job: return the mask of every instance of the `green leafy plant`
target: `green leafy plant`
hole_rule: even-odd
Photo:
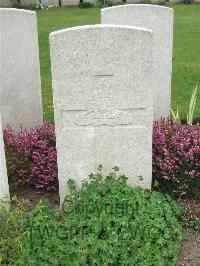
[[[80,8],[93,8],[94,6],[92,3],[88,2],[81,2],[79,5]]]
[[[179,245],[182,239],[181,225],[179,219],[182,213],[182,209],[169,197],[156,192],[152,192],[139,187],[135,188],[128,186],[126,182],[127,178],[123,175],[118,174],[118,169],[116,166],[108,176],[104,177],[101,171],[103,167],[99,166],[99,172],[90,175],[90,181],[84,181],[80,190],[77,190],[75,182],[72,180],[67,181],[71,192],[70,195],[66,196],[63,207],[64,213],[61,219],[60,214],[51,211],[43,205],[29,213],[26,222],[26,228],[32,228],[25,242],[25,251],[23,259],[25,265],[67,265],[70,260],[70,265],[175,265],[177,260],[177,256],[179,249]]]
[[[190,100],[188,113],[187,116],[187,124],[192,125],[193,123],[194,114],[196,105],[197,94],[198,88],[198,84],[196,84],[196,85],[193,89],[192,95]],[[180,116],[179,114],[178,107],[176,112],[174,112],[171,108],[171,116],[173,120],[180,120]]]
[[[197,83],[193,90],[189,106],[189,111],[187,115],[187,124],[191,124],[189,125],[193,124],[193,120],[195,109],[196,103],[197,93],[198,85]]]
[[[115,166],[110,174],[105,177],[102,173],[102,166],[100,165],[97,173],[89,175],[89,179],[84,181],[80,190],[76,189],[76,184],[74,180],[69,180],[68,185],[70,190],[70,194],[66,196],[63,206],[63,211],[51,209],[41,202],[38,206],[29,212],[25,212],[22,208],[16,207],[11,211],[6,213],[4,211],[0,212],[1,223],[0,238],[0,256],[2,264],[15,265],[27,265],[31,266],[40,265],[64,265],[68,266],[85,265],[108,265],[112,266],[121,265],[176,265],[177,261],[180,244],[183,238],[181,222],[182,208],[168,196],[157,192],[148,190],[138,187],[134,188],[127,185],[127,178],[123,175],[119,175],[119,168]]]
[[[166,1],[164,0],[160,0],[159,3],[159,5],[165,5],[166,3]]]
[[[43,5],[42,0],[37,0],[33,2],[32,5],[32,9],[39,10],[48,10],[48,8]]]
[[[21,0],[10,0],[11,4],[12,2],[13,7],[19,8],[23,7],[22,6]]]
[[[15,198],[14,197],[11,201],[11,205],[15,207],[9,211],[5,206],[1,206],[0,209],[0,265],[21,265],[22,261],[23,240],[23,236],[24,232],[22,229],[23,220],[25,216],[24,207],[25,207],[25,203],[24,201],[20,202]]]
[[[180,121],[179,111],[177,107],[176,113],[175,110],[174,112],[172,108],[170,108],[171,112],[172,119],[175,121],[177,120]]]
[[[112,1],[108,0],[98,0],[98,6],[102,8],[105,7],[112,6],[113,5]]]
[[[192,1],[190,0],[184,0],[184,4],[192,4]]]
[[[150,0],[142,0],[142,2],[140,3],[145,4],[150,4],[151,3]]]
[[[188,227],[192,228],[196,230],[200,230],[200,219],[198,219],[194,220],[196,219],[193,220],[185,221],[185,224],[183,224],[187,227]]]

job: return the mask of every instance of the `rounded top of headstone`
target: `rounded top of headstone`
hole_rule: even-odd
[[[50,39],[54,36],[66,33],[67,32],[76,32],[82,30],[87,30],[104,29],[113,29],[111,28],[118,29],[123,29],[133,31],[131,30],[142,32],[142,31],[151,34],[149,35],[153,34],[152,30],[140,27],[132,26],[122,25],[104,24],[97,24],[95,25],[89,25],[73,27],[60,30],[50,33]]]
[[[12,12],[20,14],[31,14],[35,15],[37,13],[34,11],[27,10],[23,9],[11,8],[0,8],[0,12],[7,13],[12,13]]]
[[[135,9],[139,8],[142,9],[146,10],[144,9],[157,10],[162,10],[166,12],[168,11],[168,12],[172,13],[175,11],[171,8],[158,5],[146,4],[127,4],[125,5],[121,5],[109,7],[103,8],[100,10],[103,11],[103,12],[109,10],[124,9]]]

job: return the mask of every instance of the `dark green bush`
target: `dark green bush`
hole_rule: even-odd
[[[101,172],[90,175],[90,182],[84,182],[81,189],[77,191],[74,181],[70,180],[68,184],[71,191],[70,195],[66,197],[63,207],[64,214],[57,210],[52,210],[41,203],[38,207],[27,213],[25,219],[22,215],[22,221],[19,227],[20,236],[19,243],[11,242],[11,246],[14,245],[18,253],[20,264],[16,265],[64,265],[68,266],[83,265],[139,265],[143,266],[158,265],[176,265],[182,234],[181,224],[179,220],[182,214],[182,210],[179,205],[169,197],[157,192],[153,192],[138,187],[134,188],[127,185],[125,176],[117,176],[117,167],[115,167],[115,171],[104,178]],[[15,255],[10,252],[6,262],[11,264],[15,259]],[[0,250],[0,257],[4,256],[2,247]]]
[[[110,0],[98,0],[98,6],[102,8],[110,6],[113,6],[113,2]]]
[[[81,2],[79,5],[80,8],[93,8],[94,6],[92,3],[88,2]]]
[[[192,1],[190,0],[184,0],[184,4],[192,4]]]

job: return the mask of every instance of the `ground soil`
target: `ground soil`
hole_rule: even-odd
[[[19,187],[11,188],[10,195],[11,193],[11,197],[15,196],[20,200],[27,200],[26,209],[27,211],[30,210],[38,204],[40,200],[41,200],[47,204],[50,208],[55,208],[59,207],[59,196],[58,192],[52,191],[47,192],[39,191],[35,189],[28,186],[17,186]]]
[[[185,229],[185,233],[187,238],[187,240],[183,242],[179,260],[179,266],[200,266],[200,231],[192,229]]]
[[[183,242],[181,251],[179,259],[179,266],[200,266],[200,228],[198,229],[185,228],[186,239],[187,240]],[[180,201],[181,205],[184,207],[185,211],[185,215],[184,215],[186,220],[195,220],[200,219],[200,201],[191,197],[183,197]]]
[[[186,239],[183,243],[182,246],[179,259],[179,266],[200,266],[200,229],[198,230],[193,229],[189,228],[184,228]],[[28,200],[27,210],[29,210],[36,206],[41,199],[51,208],[55,208],[59,207],[59,197],[58,192],[39,192],[31,187],[22,186],[12,189],[11,190],[11,196],[16,195],[18,199],[24,199]],[[200,201],[195,199],[186,197],[184,196],[180,201],[181,205],[185,208],[185,219],[200,219]]]

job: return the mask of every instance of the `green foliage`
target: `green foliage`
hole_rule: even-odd
[[[200,218],[198,219],[197,219],[185,221],[185,226],[192,228],[196,230],[200,230]]]
[[[151,1],[149,0],[142,0],[142,2],[140,3],[145,4],[151,4]]]
[[[64,233],[63,229],[60,224],[57,220],[59,211],[53,210],[51,209],[41,202],[40,202],[38,206],[30,212],[28,213],[26,219],[23,224],[23,230],[27,236],[24,241],[23,252],[22,261],[23,261],[22,265],[56,265],[64,265],[62,260],[67,261],[71,259],[66,257],[64,255],[67,251],[67,244],[63,240]]]
[[[187,124],[188,124],[192,125],[193,123],[194,114],[196,105],[196,101],[197,95],[198,84],[197,83],[193,90],[189,105],[189,110],[187,116]]]
[[[177,120],[180,121],[179,111],[177,107],[176,112],[171,108],[170,110],[171,112],[171,119],[175,121]]]
[[[195,180],[191,180],[188,184],[189,188],[192,192],[195,197],[199,200],[200,200],[200,179],[193,179]]]
[[[159,5],[165,5],[166,3],[166,1],[164,0],[160,0],[159,3]]]
[[[127,178],[122,175],[118,175],[119,167],[114,167],[112,172],[108,176],[104,177],[101,172],[103,167],[100,164],[98,173],[90,175],[90,181],[84,181],[80,190],[77,190],[74,180],[69,180],[68,185],[71,192],[65,199],[63,206],[64,213],[59,210],[52,210],[41,202],[37,207],[29,212],[24,212],[21,206],[16,207],[12,211],[8,212],[4,210],[0,212],[1,225],[0,230],[0,263],[10,265],[27,265],[31,266],[40,265],[64,265],[68,266],[89,265],[139,265],[143,266],[160,265],[176,265],[180,243],[183,238],[180,218],[182,214],[182,210],[180,206],[168,196],[157,192],[152,192],[139,187],[133,188],[127,185]]]
[[[111,6],[113,5],[111,0],[98,0],[98,6],[102,8],[106,7]]]
[[[188,125],[192,125],[193,124],[195,108],[196,108],[196,102],[197,96],[198,84],[196,84],[196,85],[193,89],[193,90],[190,101],[187,115],[187,123]],[[178,107],[176,111],[176,113],[175,113],[172,108],[171,110],[171,116],[173,120],[180,120],[180,117]]]
[[[182,231],[179,219],[182,213],[182,209],[169,197],[157,192],[153,192],[140,188],[132,188],[125,183],[127,179],[124,175],[117,176],[118,168],[114,167],[113,172],[104,178],[101,171],[95,174],[90,174],[90,181],[84,181],[81,189],[77,191],[74,180],[70,180],[68,183],[71,193],[66,197],[63,207],[65,213],[61,216],[61,212],[51,210],[42,204],[27,214],[26,220],[23,225],[26,233],[23,250],[23,265],[115,265],[176,265],[178,250],[179,252],[179,245],[182,239]]]
[[[184,0],[184,4],[192,4],[192,1],[190,0]]]
[[[48,10],[48,8],[43,5],[42,0],[36,0],[34,1],[33,1],[32,5],[32,9],[37,10]]]
[[[23,209],[25,204],[24,202],[18,202],[15,198],[11,200],[11,204],[15,204],[15,208],[9,211],[4,207],[2,205],[0,208],[0,265],[21,265],[22,254],[23,246],[23,239],[24,233],[22,229],[23,220],[25,216],[25,213]]]
[[[79,5],[80,8],[93,8],[94,6],[92,3],[88,2],[81,2]]]
[[[13,7],[19,8],[23,7],[22,6],[21,0],[10,0],[11,4],[12,2]]]

